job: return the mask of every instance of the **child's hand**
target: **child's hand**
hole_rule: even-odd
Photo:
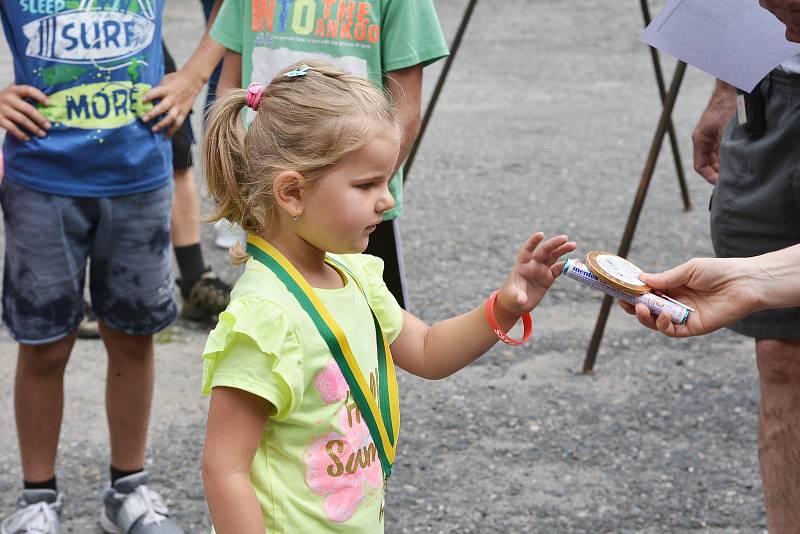
[[[551,238],[543,242],[544,234],[539,232],[532,236],[522,247],[517,257],[517,262],[507,278],[498,295],[498,303],[509,312],[518,316],[530,311],[536,306],[561,272],[563,264],[558,261],[561,256],[575,250],[577,244],[568,241],[568,237],[564,235]]]

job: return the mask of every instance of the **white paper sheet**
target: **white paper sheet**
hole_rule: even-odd
[[[660,50],[700,69],[749,93],[765,75],[781,63],[800,52],[800,44],[788,42],[785,38],[785,28],[772,14],[759,6],[757,0],[670,0],[667,4],[642,34],[643,41]]]

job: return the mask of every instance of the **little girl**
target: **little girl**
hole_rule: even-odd
[[[247,248],[232,251],[247,266],[204,349],[204,394],[211,394],[203,467],[206,497],[217,534],[310,533],[325,532],[370,533],[383,532],[384,485],[391,473],[398,438],[399,412],[394,364],[415,375],[429,379],[444,378],[476,360],[500,339],[512,345],[521,343],[505,334],[522,316],[526,339],[531,330],[530,311],[538,304],[560,271],[559,257],[576,247],[564,235],[544,241],[541,233],[534,234],[523,246],[504,285],[475,310],[430,326],[399,307],[382,280],[382,261],[362,253],[384,212],[394,205],[388,186],[399,156],[400,129],[388,97],[367,81],[315,62],[290,66],[265,86],[231,91],[219,98],[210,117],[203,152],[209,191],[219,204],[217,216],[238,223],[249,233]],[[258,112],[246,134],[239,124],[244,105]]]

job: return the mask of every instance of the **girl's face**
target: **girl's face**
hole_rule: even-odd
[[[400,146],[398,129],[392,126],[384,129],[378,136],[316,182],[306,195],[302,220],[303,238],[320,250],[336,253],[360,253],[366,249],[370,235],[381,221],[383,213],[394,206],[394,201],[388,187],[397,161]]]

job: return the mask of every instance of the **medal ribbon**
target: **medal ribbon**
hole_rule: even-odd
[[[390,349],[376,316],[367,298],[375,328],[379,377],[378,392],[380,408],[371,392],[343,331],[305,279],[281,253],[266,241],[252,234],[248,236],[247,253],[271,270],[294,296],[312,321],[330,350],[349,387],[353,397],[369,430],[377,451],[385,479],[390,477],[395,456],[399,427],[399,403],[397,381]],[[366,293],[356,277],[341,263],[327,256],[325,261],[339,273],[346,272],[366,298]]]

